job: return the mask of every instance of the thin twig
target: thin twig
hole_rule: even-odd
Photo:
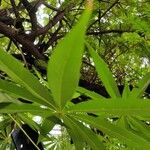
[[[35,143],[26,132],[21,126],[19,123],[19,121],[18,123],[16,119],[15,121],[15,118],[10,114],[7,115],[16,123],[16,124],[21,130],[30,141],[35,147],[37,150],[41,150],[39,148]]]

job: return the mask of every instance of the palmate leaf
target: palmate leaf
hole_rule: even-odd
[[[101,150],[105,149],[104,145],[103,144],[100,140],[97,135],[88,128],[83,125],[83,124],[78,121],[73,118],[75,117],[66,116],[62,118],[64,119],[63,120],[67,127],[68,126],[70,128],[72,135],[74,135],[75,140],[77,140],[77,138],[82,141],[83,141],[87,142],[90,147],[94,150]],[[80,141],[80,146],[82,147],[83,142],[82,144]],[[78,143],[79,145],[79,140]],[[78,134],[77,132],[78,130]]]
[[[36,97],[41,100],[41,104],[51,106],[49,107],[54,107],[54,103],[51,96],[50,92],[43,86],[42,85],[38,80],[33,74],[28,71],[30,70],[25,69],[21,63],[13,57],[6,52],[0,50],[0,70],[1,70],[8,74],[13,80],[21,85],[27,89],[30,93]]]
[[[120,93],[118,89],[117,85],[112,75],[112,74],[107,65],[104,61],[94,50],[87,42],[86,44],[88,48],[88,50],[91,56],[92,57],[95,64],[95,67],[99,77],[103,83],[107,91],[112,98],[120,97]]]
[[[66,111],[71,112],[81,112],[98,113],[103,113],[117,115],[134,115],[149,116],[150,112],[150,103],[149,99],[132,99],[129,101],[124,101],[120,98],[116,99],[100,100],[91,100],[74,105],[69,107]]]
[[[59,42],[54,51],[54,52],[50,58],[50,60],[48,66],[48,79],[49,85],[53,95],[54,99],[60,108],[63,108],[67,101],[71,99],[73,95],[78,84],[80,72],[81,61],[83,53],[84,47],[84,41],[86,29],[91,12],[92,5],[92,1],[93,0],[89,1],[87,6],[79,21],[73,28],[66,36],[63,40]]]
[[[133,148],[140,149],[149,149],[150,147],[150,143],[141,137],[136,135],[129,131],[124,128],[120,128],[119,126],[113,124],[106,119],[101,117],[93,117],[86,114],[73,114],[73,116],[77,119],[90,125],[93,127],[94,127],[100,130],[101,131],[102,131],[106,134],[112,137],[117,138],[123,142],[125,144],[129,144],[127,145]]]

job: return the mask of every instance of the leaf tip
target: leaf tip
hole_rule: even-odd
[[[93,8],[93,0],[87,0],[86,2],[86,6],[87,10],[90,10],[90,12]]]

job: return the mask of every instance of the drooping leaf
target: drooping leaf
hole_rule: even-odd
[[[81,150],[83,150],[83,148],[85,144],[84,140],[85,139],[81,138],[80,134],[77,134],[76,130],[71,129],[75,127],[72,126],[73,125],[69,123],[71,122],[67,122],[67,127],[68,125],[67,130],[71,137],[76,148],[76,149]],[[70,127],[71,125],[71,128],[68,127]]]
[[[131,117],[129,116],[128,115],[127,120],[130,126],[130,131],[139,136],[143,138],[149,142],[150,140],[150,127],[149,127],[143,122],[139,120],[135,117]]]
[[[123,144],[128,144],[130,147],[135,148],[135,147],[140,149],[141,148],[145,148],[149,149],[150,147],[150,143],[145,140],[141,137],[137,136],[131,132],[130,132],[124,128],[120,128],[119,126],[113,124],[104,118],[98,117],[94,117],[84,114],[86,115],[78,114],[73,114],[73,116],[81,121],[85,122],[85,123],[89,124],[94,127],[100,130],[101,131],[102,131],[110,136],[117,138],[120,140],[121,140],[125,143]]]
[[[91,10],[92,4],[90,0],[88,6],[79,20],[79,21],[73,28],[66,36],[63,40],[59,42],[54,51],[54,52],[50,58],[50,60],[48,66],[48,79],[49,85],[53,95],[54,99],[59,106],[60,107],[64,107],[67,101],[71,100],[72,97],[78,84],[78,82],[80,74],[80,69],[81,63],[84,47],[84,41],[86,29],[91,12]]]
[[[47,119],[44,119],[42,122],[41,127],[40,125],[40,129],[41,135],[42,135],[46,136],[52,129],[55,125],[55,122],[52,121]]]
[[[97,135],[88,128],[86,127],[81,123],[77,121],[72,117],[68,116],[64,116],[66,117],[63,117],[64,123],[69,127],[72,132],[74,131],[75,132],[76,130],[76,133],[73,133],[77,136],[78,134],[79,139],[81,139],[88,143],[88,144],[92,149],[97,150],[101,150],[105,149],[104,145],[103,144],[100,140]],[[75,137],[76,139],[78,138],[76,137]]]
[[[100,79],[101,79],[107,91],[112,98],[120,97],[120,94],[116,83],[114,79],[112,74],[107,65],[104,61],[94,50],[87,42],[86,44],[87,46],[90,54],[93,59],[93,60],[95,64],[96,70]]]
[[[146,122],[142,120],[138,119],[140,118],[144,119],[142,117],[138,117],[138,118],[133,116],[129,116],[129,115],[127,116],[122,116],[119,120],[118,118],[117,125],[118,125],[124,128],[130,132],[134,133],[133,134],[142,138],[145,140],[147,140],[149,143],[150,139],[150,128],[147,124],[146,126]]]
[[[8,74],[14,81],[18,83],[24,87],[36,97],[42,101],[40,102],[44,105],[47,105],[53,107],[54,103],[51,96],[50,92],[43,86],[42,85],[38,80],[33,74],[28,71],[30,70],[25,69],[21,63],[13,57],[6,52],[5,52],[2,50],[0,50],[0,70],[1,70]]]
[[[43,120],[40,126],[40,131],[42,136],[46,136],[53,128],[56,124],[61,124],[60,120],[56,117],[54,116],[50,116],[50,117],[43,119]]]

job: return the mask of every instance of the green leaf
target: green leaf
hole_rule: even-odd
[[[123,90],[122,98],[125,100],[127,100],[129,96],[130,92],[130,91],[129,87],[126,83]]]
[[[139,115],[143,116],[145,115],[149,116],[150,112],[150,101],[145,99],[132,99],[129,101],[124,101],[120,98],[116,99],[118,100],[111,99],[105,100],[91,100],[84,102],[82,102],[78,104],[71,106],[67,109],[68,113],[71,112],[87,112],[96,113],[100,113],[104,112],[108,114],[123,115]]]
[[[106,98],[102,96],[93,91],[88,90],[82,87],[78,87],[77,90],[79,92],[86,95],[87,96],[93,99],[103,99],[101,98],[105,99]]]
[[[73,130],[74,127],[72,127],[72,125],[69,122],[67,122],[67,126],[68,126],[67,130],[71,137],[72,139],[74,144],[74,143],[77,150],[83,150],[83,147],[84,147],[84,140],[81,138],[80,134],[77,134],[76,130]],[[71,128],[68,127],[71,126]],[[71,129],[72,128],[72,129]]]
[[[91,9],[87,8],[84,12],[79,21],[76,25],[71,31],[71,32],[67,34],[65,38],[61,41],[59,43],[53,53],[48,64],[48,79],[49,85],[53,95],[54,99],[60,108],[65,106],[63,105],[65,105],[67,101],[71,100],[72,97],[78,84],[80,73],[81,60],[82,58],[84,47],[84,41],[86,29],[91,12]]]
[[[2,121],[0,121],[0,130],[4,130],[2,129],[6,128],[6,126],[10,125],[12,121],[11,120],[10,118],[7,118]]]
[[[107,65],[104,61],[94,50],[87,42],[86,44],[87,46],[90,54],[93,59],[93,60],[95,64],[96,70],[100,79],[101,79],[107,91],[112,98],[120,97],[120,93],[118,89],[117,85],[114,79],[112,74]]]
[[[72,98],[72,99],[79,98],[77,97],[81,96],[81,94],[77,92],[75,92]]]
[[[37,98],[33,95],[27,90],[24,88],[20,86],[18,86],[15,84],[11,82],[9,82],[5,80],[0,79],[0,90],[1,90],[9,94],[13,94],[15,96],[19,98],[22,98],[30,101],[39,103],[40,104],[44,104],[40,102],[42,101],[41,100]],[[0,100],[1,102],[1,98]],[[44,103],[45,105],[45,102]]]
[[[137,84],[138,88],[134,88],[131,93],[130,97],[141,97],[143,94],[145,90],[148,86],[150,83],[150,72],[149,72],[142,78],[144,79],[140,80],[138,86]]]
[[[7,94],[2,92],[0,92],[0,103],[7,102],[18,103],[20,102],[16,99],[11,97]]]
[[[40,131],[42,136],[46,136],[53,128],[56,124],[61,124],[60,120],[56,117],[55,116],[51,116],[47,118],[45,118],[42,122],[42,123],[40,127]]]
[[[1,70],[5,72],[15,81],[24,87],[36,97],[41,100],[40,104],[47,105],[53,107],[54,103],[51,96],[50,92],[43,86],[42,85],[38,80],[33,74],[28,71],[30,70],[25,69],[21,63],[10,55],[5,52],[2,50],[0,50],[0,70]]]
[[[2,143],[0,148],[2,149],[0,150],[6,150],[8,142],[7,144],[6,141],[2,141],[4,142]]]
[[[74,117],[65,116],[64,118],[63,116],[64,123],[70,128],[72,132],[74,131],[75,132],[76,130],[76,133],[74,133],[77,137],[78,134],[78,138],[80,139],[81,139],[85,140],[92,149],[97,150],[101,150],[105,149],[103,144],[99,139],[97,135],[88,128],[86,127],[81,123],[75,120]],[[77,139],[77,138],[76,136],[75,138]]]
[[[103,118],[99,117],[94,117],[87,115],[77,114],[73,114],[73,115],[76,119],[80,119],[79,120],[91,125],[96,128],[100,130],[101,132],[102,130],[105,134],[109,134],[108,135],[123,141],[124,143],[125,145],[125,143],[129,145],[130,147],[139,149],[141,148],[145,148],[149,149],[150,147],[150,146],[149,142],[146,141],[141,137],[135,135],[131,132],[130,132],[124,128],[120,128],[119,126],[113,124],[107,120]],[[144,147],[143,145],[144,143]]]
[[[0,103],[0,113],[5,114],[12,113],[16,113],[29,112],[33,114],[36,114],[37,115],[46,117],[52,115],[53,112],[49,109],[41,108],[40,106],[36,106],[32,104],[20,104],[4,103]]]
[[[131,131],[135,134],[146,139],[149,143],[150,140],[150,127],[145,124],[145,123],[140,120],[139,120],[135,117],[127,117],[128,123],[129,123],[131,127],[130,131]]]
[[[40,125],[40,129],[41,135],[46,136],[52,129],[55,125],[55,122],[52,121],[48,119],[44,119],[42,122],[41,127]]]

